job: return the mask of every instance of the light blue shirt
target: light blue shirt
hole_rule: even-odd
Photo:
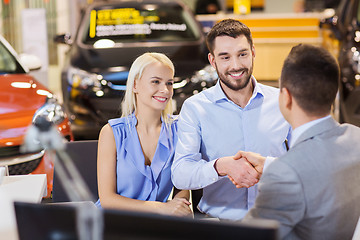
[[[242,218],[253,205],[257,192],[257,186],[246,188],[237,189],[227,177],[219,177],[214,167],[215,160],[222,157],[235,155],[240,150],[256,152],[264,156],[271,156],[276,157],[286,153],[286,148],[284,142],[290,132],[290,126],[281,115],[278,103],[278,96],[279,90],[259,83],[253,77],[254,89],[253,94],[246,107],[242,108],[227,98],[218,82],[215,86],[191,97],[185,101],[182,107],[178,123],[178,141],[172,171],[172,180],[175,186],[180,189],[198,189],[203,188],[203,196],[199,204],[199,210],[213,217],[237,220]]]
[[[136,129],[137,119],[133,114],[128,117],[108,120],[115,137],[117,162],[116,163],[116,169],[117,183],[116,190],[118,194],[129,198],[147,201],[157,201],[166,202],[170,194],[173,187],[171,180],[171,165],[173,161],[174,154],[177,137],[177,127],[175,119],[169,127],[163,122],[156,150],[150,166],[145,164],[145,160]],[[96,204],[100,206],[99,201]]]

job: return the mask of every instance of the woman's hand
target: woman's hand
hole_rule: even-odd
[[[184,198],[175,198],[161,205],[161,213],[164,214],[178,216],[192,216],[192,212],[190,208],[191,203],[187,200]]]

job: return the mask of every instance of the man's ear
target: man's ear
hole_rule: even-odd
[[[293,98],[291,94],[287,88],[281,88],[281,89],[283,96],[284,106],[288,109],[290,110],[292,107],[293,102]]]
[[[252,55],[254,59],[256,54],[256,53],[254,45],[252,47]]]
[[[208,59],[209,63],[213,66],[212,67],[216,69],[215,57],[212,55],[214,54],[208,53]]]

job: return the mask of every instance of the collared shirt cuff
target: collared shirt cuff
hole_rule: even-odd
[[[218,159],[213,160],[207,163],[205,167],[210,169],[206,169],[205,171],[209,173],[208,175],[211,181],[214,182],[218,181],[221,176],[219,176],[215,168],[215,166],[214,166],[217,160]]]
[[[273,157],[267,156],[264,164],[263,171],[264,172],[270,163],[271,164],[276,158],[277,157]]]

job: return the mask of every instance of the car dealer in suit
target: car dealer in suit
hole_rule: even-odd
[[[338,124],[330,115],[331,107],[337,94],[339,77],[339,68],[337,62],[325,49],[305,44],[296,46],[291,51],[284,63],[281,75],[279,101],[281,111],[285,118],[291,125],[294,131],[290,143],[290,150],[267,166],[264,171],[258,186],[259,192],[254,206],[245,217],[244,221],[255,218],[276,219],[280,224],[279,233],[281,239],[303,239],[310,240],[351,239],[360,215],[360,128],[349,124]],[[262,172],[262,158],[257,154],[240,152]]]

